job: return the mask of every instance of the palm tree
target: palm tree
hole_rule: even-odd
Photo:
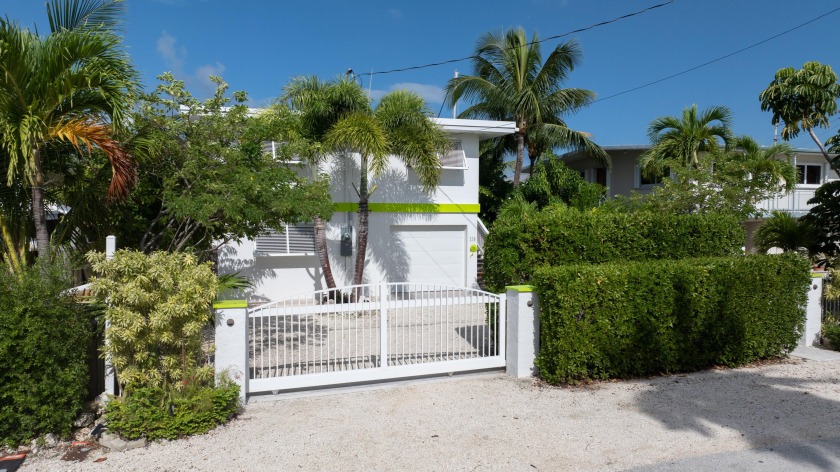
[[[374,110],[358,83],[347,79],[324,83],[315,78],[294,80],[286,90],[286,95],[293,105],[298,105],[303,115],[304,127],[317,142],[314,148],[324,157],[332,156],[359,157],[360,179],[356,190],[359,199],[356,255],[353,284],[362,284],[367,244],[369,212],[368,200],[377,187],[370,185],[370,177],[379,177],[388,169],[390,156],[396,157],[412,168],[425,191],[432,191],[440,181],[440,155],[448,145],[446,135],[429,117],[431,113],[421,97],[411,92],[398,90],[385,95]]]
[[[465,118],[480,118],[515,121],[518,129],[514,140],[499,138],[497,144],[509,151],[515,150],[514,187],[519,185],[525,150],[527,148],[532,168],[544,152],[560,147],[586,151],[608,162],[609,156],[591,140],[589,133],[569,129],[562,117],[566,114],[572,113],[589,104],[594,98],[594,92],[583,89],[561,87],[579,62],[581,53],[575,41],[559,44],[543,63],[537,34],[529,41],[524,30],[519,28],[502,33],[487,33],[479,39],[473,60],[474,75],[461,76],[450,80],[446,89],[449,104],[465,99],[473,103],[458,116]]]
[[[775,184],[779,191],[788,193],[794,190],[797,180],[797,170],[792,161],[795,151],[793,147],[786,143],[775,143],[771,146],[763,147],[753,138],[749,136],[741,136],[735,139],[733,153],[742,157],[739,161],[743,167],[745,177],[749,176],[750,183],[765,185],[770,188]]]
[[[820,229],[807,218],[796,218],[784,212],[773,210],[771,218],[762,223],[756,232],[755,237],[756,248],[764,253],[775,246],[785,251],[796,251],[812,257],[819,252]]]
[[[829,117],[837,112],[837,100],[840,96],[840,86],[837,75],[830,66],[814,61],[804,63],[803,69],[795,70],[791,67],[779,69],[776,73],[774,79],[759,96],[762,111],[773,111],[772,124],[776,125],[781,121],[785,123],[781,133],[784,140],[794,139],[803,129],[809,134],[818,147],[828,163],[837,170],[827,151],[814,132],[814,127],[829,128]]]
[[[329,82],[321,81],[316,76],[294,78],[284,89],[284,98],[291,108],[298,111],[302,124],[301,136],[310,145],[302,147],[310,152],[307,157],[315,167],[329,157],[323,142],[328,131],[342,118],[352,113],[364,112],[370,108],[370,101],[364,92],[355,82],[348,80]],[[324,220],[315,216],[314,223],[316,250],[328,289],[335,289],[336,285],[328,256]]]
[[[68,0],[47,4],[51,33],[43,37],[6,19],[0,19],[0,137],[0,144],[9,156],[8,179],[10,183],[18,176],[23,176],[31,189],[31,202],[37,246],[42,256],[50,253],[43,188],[46,184],[43,161],[44,151],[52,142],[63,141],[71,143],[81,155],[83,148],[99,147],[108,157],[112,167],[112,179],[108,194],[113,198],[124,196],[135,178],[135,170],[131,158],[113,137],[113,127],[120,126],[138,89],[136,72],[122,46],[120,37],[114,33],[122,7],[119,0]]]
[[[699,113],[695,104],[683,110],[681,117],[667,116],[656,118],[647,129],[652,148],[639,157],[639,164],[646,175],[661,176],[670,167],[683,166],[695,169],[700,167],[699,152],[716,153],[723,147],[727,150],[733,142],[734,138],[730,128],[732,117],[728,108],[720,106],[712,107]]]

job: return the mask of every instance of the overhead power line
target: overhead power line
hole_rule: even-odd
[[[632,17],[643,14],[647,12],[673,3],[675,0],[668,0],[668,1],[651,6],[638,11],[623,15],[618,17],[564,33],[548,37],[530,42],[531,45],[561,38],[607,25]],[[363,76],[382,75],[408,71],[433,67],[465,61],[479,57],[475,55],[469,56],[420,65],[400,68],[383,71],[375,71],[367,73],[358,74],[359,77]]]
[[[594,100],[591,104],[607,100],[660,83],[680,76],[707,66],[741,53],[753,48],[790,33],[839,11],[840,11],[840,6],[798,25],[757,42],[732,52],[681,71],[653,81],[613,94]]]

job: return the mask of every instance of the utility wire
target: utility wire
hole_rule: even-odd
[[[592,104],[610,99],[632,92],[663,82],[702,68],[741,53],[792,32],[839,11],[840,11],[840,6],[805,22],[784,31],[762,40],[727,54],[698,65],[642,85],[594,100],[589,104]]]
[[[659,79],[613,94],[591,101],[589,105],[604,101],[629,93],[678,77],[741,53],[790,33],[835,13],[840,11],[840,7],[838,7],[786,30],[735,51],[703,63]],[[504,125],[487,127],[487,130],[495,128],[504,127]]]
[[[577,33],[586,31],[613,23],[635,16],[640,15],[649,11],[671,4],[675,0],[668,0],[668,1],[651,6],[644,9],[601,22],[585,27],[577,29],[561,34],[548,37],[530,42],[530,45],[538,44],[544,42],[561,38]],[[377,71],[359,74],[359,76],[382,75],[440,66],[469,60],[479,57],[476,55],[469,56],[420,65],[394,69],[383,71]],[[515,47],[507,49],[515,49]]]

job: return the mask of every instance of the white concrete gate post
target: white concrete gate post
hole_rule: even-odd
[[[799,343],[800,346],[812,346],[819,344],[821,331],[822,315],[823,309],[822,305],[823,283],[823,274],[818,273],[814,273],[809,287],[806,311],[806,319],[802,337]]]
[[[539,331],[540,333],[538,298],[532,286],[524,285],[506,287],[507,310],[506,329],[506,371],[509,376],[520,378],[536,375],[537,369],[534,364],[536,356],[539,350]]]
[[[240,388],[240,400],[243,405],[247,402],[249,370],[249,354],[247,302],[244,300],[224,300],[215,302],[213,306],[215,313],[215,372],[217,376],[226,372]]]

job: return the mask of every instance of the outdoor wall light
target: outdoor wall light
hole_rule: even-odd
[[[226,324],[229,326],[233,326],[235,322],[234,323],[234,319],[230,318],[228,320],[227,318]]]

